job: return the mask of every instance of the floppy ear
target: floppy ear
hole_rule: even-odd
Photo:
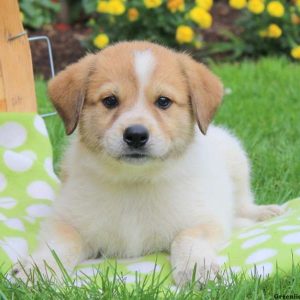
[[[48,94],[51,100],[63,121],[65,126],[66,132],[69,136],[76,128],[79,120],[79,116],[83,106],[86,92],[87,81],[93,67],[93,63],[96,55],[89,54],[77,62],[69,66],[50,81],[48,85]]]
[[[198,125],[202,133],[205,134],[209,125],[217,109],[221,102],[223,94],[223,86],[220,80],[206,67],[202,64],[197,62],[187,55],[185,54],[180,54],[180,61],[182,65],[183,71],[186,77],[193,111]]]

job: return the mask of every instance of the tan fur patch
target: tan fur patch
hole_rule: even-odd
[[[223,232],[222,227],[215,223],[210,223],[212,224],[203,224],[190,228],[184,230],[177,235],[175,239],[176,241],[183,239],[187,237],[192,238],[198,239],[199,238],[204,238],[212,242],[217,241],[221,236],[222,238]]]
[[[221,81],[213,74],[202,64],[196,62],[186,55],[182,54],[180,56],[180,62],[182,66],[182,69],[186,77],[189,88],[189,92],[191,99],[193,110],[199,127],[203,134],[205,134],[207,130],[208,126],[212,120],[215,113],[221,102],[223,94],[223,87]]]
[[[94,55],[88,55],[77,63],[71,65],[61,72],[53,79],[49,82],[48,87],[48,93],[51,100],[64,122],[66,129],[67,134],[71,134],[75,129],[77,125],[79,118],[80,112],[84,103],[85,96],[86,90],[86,83],[88,76],[92,69],[92,63],[94,59]]]

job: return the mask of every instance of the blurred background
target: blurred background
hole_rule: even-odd
[[[117,41],[137,39],[155,41],[171,47],[189,51],[197,58],[202,60],[227,61],[233,61],[244,58],[257,58],[268,55],[275,56],[285,56],[292,61],[300,60],[300,0],[185,0],[20,0],[21,16],[30,36],[39,35],[47,35],[52,41],[56,70],[58,71],[67,65],[77,60],[88,51],[95,51]],[[48,56],[45,43],[31,43],[34,69],[35,74],[40,74],[47,78],[49,77]]]

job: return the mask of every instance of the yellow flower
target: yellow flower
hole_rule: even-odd
[[[129,21],[134,22],[139,18],[139,11],[135,8],[130,8],[128,11],[128,17]]]
[[[299,45],[295,47],[291,50],[291,56],[295,59],[300,59],[300,45]]]
[[[196,23],[201,27],[205,29],[210,28],[212,24],[212,16],[206,11],[202,8],[198,7],[194,7],[189,13],[189,15],[190,19]]]
[[[121,15],[125,12],[126,8],[122,0],[110,0],[109,3],[109,13],[113,15]]]
[[[185,7],[185,5],[184,0],[168,0],[167,4],[167,8],[173,13],[175,13],[177,11],[184,11]]]
[[[149,7],[149,9],[158,7],[162,4],[162,0],[144,0],[144,4],[148,9]]]
[[[229,4],[232,8],[237,9],[239,10],[244,8],[245,7],[247,3],[246,4],[246,0],[229,0]]]
[[[24,16],[23,12],[20,11],[20,16],[22,23],[24,20]]]
[[[267,28],[267,29],[260,31],[259,34],[262,37],[266,37],[275,39],[279,38],[282,34],[282,29],[276,24],[270,24]]]
[[[126,8],[123,2],[125,1],[121,0],[116,0],[104,1],[100,0],[98,3],[97,8],[97,12],[101,13],[105,13],[115,15],[121,15],[125,12]]]
[[[267,9],[267,10],[270,15],[274,17],[282,17],[284,14],[285,10],[283,5],[278,1],[272,1],[268,4]]]
[[[101,49],[108,45],[109,43],[109,38],[106,34],[102,33],[98,35],[93,39],[93,43],[97,48]]]
[[[278,25],[274,24],[270,24],[267,30],[268,32],[268,37],[271,38],[279,38],[282,34],[282,30]]]
[[[250,0],[248,3],[248,10],[254,14],[261,14],[264,10],[265,7],[263,1],[261,0]]]
[[[188,26],[184,25],[179,25],[181,26],[177,27],[176,34],[176,39],[180,44],[187,43],[191,43],[194,38],[194,32],[192,28]]]
[[[109,2],[107,1],[102,1],[100,0],[98,3],[97,8],[97,12],[102,13],[109,13]]]
[[[213,4],[213,0],[196,0],[197,7],[198,5],[199,7],[205,9],[203,10],[209,11],[211,8]]]

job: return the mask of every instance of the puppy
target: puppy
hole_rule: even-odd
[[[235,225],[243,220],[248,223],[259,221],[282,213],[282,208],[276,205],[257,206],[254,202],[250,187],[248,159],[238,140],[222,128],[209,125],[222,99],[223,88],[220,80],[204,66],[185,54],[176,52],[158,45],[146,42],[122,42],[107,48],[96,54],[90,54],[57,75],[49,84],[49,95],[64,123],[68,135],[79,127],[65,155],[61,190],[54,204],[52,215],[46,220],[42,228],[39,247],[25,263],[25,268],[16,268],[21,279],[34,263],[45,273],[45,262],[59,274],[59,268],[51,252],[55,251],[64,266],[69,272],[84,259],[95,257],[99,253],[107,257],[134,257],[160,251],[170,251],[174,281],[180,286],[191,280],[195,268],[197,280],[204,282],[208,273],[213,276],[220,270],[216,260],[217,247],[229,237]]]

